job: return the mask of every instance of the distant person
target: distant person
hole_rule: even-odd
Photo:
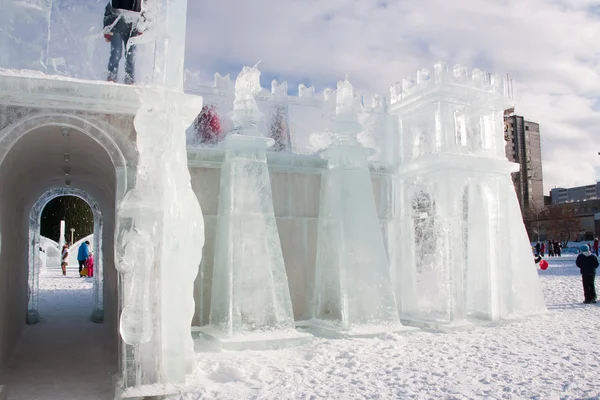
[[[555,244],[555,254],[559,257],[561,257],[562,251],[562,244],[560,242],[556,241]]]
[[[80,245],[77,258],[79,265],[79,273],[81,278],[83,276],[82,271],[85,266],[85,261],[89,258],[90,254],[90,252],[89,248],[90,242],[86,241]]]
[[[538,241],[535,246],[536,252],[536,256],[540,256],[541,254],[541,245],[539,241]]]
[[[87,277],[92,278],[94,275],[94,261],[93,252],[90,252],[90,254],[85,263],[85,267],[87,268]]]
[[[542,242],[541,245],[541,256],[544,257],[545,255],[546,247],[545,242]]]
[[[141,11],[141,0],[113,0],[107,4],[105,9],[103,27],[104,25],[104,35],[106,42],[110,43],[110,55],[108,67],[108,81],[113,82],[117,82],[119,65],[123,52],[123,48],[125,48],[125,71],[124,84],[133,84],[135,81],[135,60],[136,46],[128,42],[132,38],[142,34],[137,28],[139,16],[132,11]]]
[[[581,254],[579,254],[576,260],[576,264],[581,273],[584,292],[584,304],[597,303],[597,297],[595,289],[595,279],[596,271],[599,265],[598,258],[593,254],[591,252],[588,246],[585,245],[580,247]]]
[[[594,239],[593,250],[596,256],[598,257],[599,255],[599,238]]]
[[[69,250],[69,246],[70,245],[67,244],[63,245],[63,247],[61,257],[61,267],[63,276],[66,276],[66,268],[68,265]]]
[[[548,252],[549,257],[554,257],[555,253],[554,252],[554,247],[551,240],[548,240],[548,246],[547,244]]]

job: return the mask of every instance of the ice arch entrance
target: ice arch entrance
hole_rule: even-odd
[[[28,280],[29,299],[28,303],[27,324],[36,324],[40,319],[38,303],[39,293],[39,279],[41,263],[40,254],[41,236],[40,232],[42,212],[47,204],[56,198],[66,196],[75,196],[85,201],[92,210],[94,220],[93,243],[93,248],[95,252],[95,271],[93,282],[94,308],[91,315],[91,320],[98,323],[103,322],[104,315],[103,302],[103,250],[102,246],[103,228],[103,217],[98,203],[84,190],[66,187],[51,189],[44,193],[32,207],[29,220],[29,231],[30,238]]]
[[[102,232],[95,236],[99,239],[98,249],[102,249],[101,268],[96,285],[99,310],[102,305],[104,325],[110,334],[111,348],[117,353],[119,340],[118,335],[119,290],[118,275],[115,268],[114,237],[117,204],[133,181],[127,178],[129,174],[135,175],[137,156],[134,141],[133,116],[111,116],[90,113],[59,111],[40,112],[32,108],[0,106],[0,122],[4,127],[0,133],[0,204],[0,369],[5,365],[21,336],[29,310],[34,308],[27,295],[35,294],[37,283],[31,286],[30,277],[37,277],[37,273],[29,275],[29,271],[35,264],[30,265],[31,252],[30,223],[33,216],[34,235],[38,232],[39,214],[45,203],[59,194],[75,194],[87,201],[101,218],[102,224],[95,223],[98,230],[102,225]],[[65,183],[65,153],[70,155],[70,188]]]

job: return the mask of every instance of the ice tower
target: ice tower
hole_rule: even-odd
[[[250,349],[273,348],[298,344],[310,340],[310,335],[297,332],[295,327],[289,288],[273,206],[271,185],[265,149],[273,145],[274,140],[263,136],[257,128],[261,115],[254,97],[261,89],[259,83],[260,71],[256,68],[245,67],[236,80],[234,108],[230,115],[234,125],[233,131],[229,132],[223,144],[226,153],[221,172],[218,219],[217,224],[209,325],[198,329],[202,337],[225,349]]]
[[[463,326],[471,316],[493,321],[546,311],[544,301],[510,174],[518,169],[518,165],[506,161],[503,134],[503,112],[513,104],[504,96],[503,80],[496,75],[490,76],[475,68],[470,76],[465,68],[457,64],[450,72],[445,64],[437,63],[433,73],[425,69],[419,71],[415,80],[404,80],[401,85],[393,86],[390,112],[398,118],[400,130],[400,165],[395,184],[395,239],[390,239],[400,248],[392,261],[392,270],[402,318],[418,324],[443,329]],[[508,244],[511,251],[502,251]]]
[[[359,144],[355,136],[363,130],[357,119],[353,87],[347,79],[338,83],[336,113],[331,133],[332,143],[321,155],[329,164],[322,177],[319,219],[318,241],[312,319],[308,324],[311,328],[336,335],[367,336],[385,332],[405,330],[400,322],[390,274],[389,265],[376,209],[371,178],[367,158],[373,152]]]

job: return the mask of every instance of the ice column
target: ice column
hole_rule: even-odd
[[[261,90],[259,82],[260,73],[257,68],[245,67],[236,80],[234,108],[231,115],[234,125],[233,131],[228,134],[223,145],[226,151],[226,158],[222,165],[216,238],[209,326],[200,329],[203,336],[221,348],[234,349],[265,348],[281,347],[299,343],[311,337],[296,331],[287,277],[273,207],[271,186],[266,157],[266,149],[274,144],[273,139],[264,137],[257,128],[261,115],[253,96]]]
[[[317,258],[313,307],[313,319],[308,323],[312,328],[337,334],[363,336],[406,329],[400,324],[396,301],[392,286],[389,266],[376,208],[367,157],[373,153],[358,144],[356,136],[362,129],[353,106],[354,98],[352,84],[347,80],[338,83],[336,115],[332,131],[332,145],[321,154],[328,162],[328,167],[322,178],[319,219]]]
[[[119,241],[118,245],[119,269],[123,276],[124,298],[120,329],[123,341],[137,350],[134,360],[125,370],[134,375],[134,385],[158,383],[183,382],[192,369],[194,354],[191,324],[194,311],[193,286],[201,259],[204,236],[203,218],[198,201],[191,187],[185,143],[185,130],[202,107],[202,98],[164,90],[140,89],[141,109],[135,120],[139,157],[138,172],[135,187],[127,193],[119,208]]]
[[[121,335],[125,344],[122,350],[123,388],[147,384],[184,382],[194,363],[194,353],[191,325],[194,309],[193,284],[198,272],[204,241],[204,225],[199,203],[191,187],[185,140],[185,131],[202,108],[202,98],[183,94],[183,70],[185,43],[187,0],[148,0],[143,3],[146,15],[138,27],[145,33],[135,39],[139,52],[138,66],[142,68],[140,83],[152,83],[152,87],[140,86],[138,90],[141,106],[135,120],[137,146],[139,155],[136,183],[120,205],[117,249],[119,268],[122,278],[122,296]]]

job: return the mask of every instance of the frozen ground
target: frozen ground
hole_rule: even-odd
[[[560,259],[549,259],[551,266],[547,271],[539,271],[550,311],[548,315],[494,328],[481,327],[467,333],[439,334],[420,332],[404,336],[389,336],[383,339],[317,340],[298,348],[278,351],[204,353],[198,354],[198,367],[193,384],[199,388],[196,395],[177,396],[172,399],[392,399],[400,398],[435,399],[497,398],[516,399],[600,399],[600,306],[583,304],[580,278],[571,256]],[[107,340],[103,326],[89,323],[87,319],[92,306],[91,283],[75,277],[63,279],[56,270],[50,269],[42,282],[41,311],[46,320],[39,325],[26,328],[9,373],[2,378],[11,388],[10,400],[110,399],[110,350],[103,345]]]
[[[98,400],[111,399],[112,376],[116,359],[113,349],[108,346],[109,338],[104,325],[90,323],[89,319],[93,306],[92,281],[78,277],[77,267],[70,266],[67,277],[61,276],[60,269],[52,266],[50,261],[47,270],[41,273],[39,307],[43,322],[32,326],[26,326],[7,371],[3,372],[1,379],[7,386],[10,400]]]
[[[549,310],[548,315],[497,327],[480,327],[470,332],[449,334],[416,333],[404,336],[391,335],[382,339],[327,340],[316,339],[310,344],[284,351],[203,353],[197,356],[198,368],[193,382],[201,387],[196,395],[173,398],[196,399],[388,399],[405,398],[428,399],[502,398],[511,399],[533,398],[542,399],[600,399],[600,306],[583,304],[581,282],[572,256],[559,259],[549,259],[551,267],[540,274]]]

